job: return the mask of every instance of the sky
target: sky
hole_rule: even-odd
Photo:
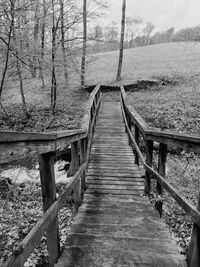
[[[174,26],[175,30],[188,27],[200,25],[200,0],[126,0],[126,16],[135,17],[142,17],[145,21],[149,21],[153,23],[156,27],[156,31],[164,31]],[[120,23],[121,17],[121,12],[122,0],[107,0],[108,5],[109,7],[107,11],[109,17],[105,17],[106,22],[115,21]]]

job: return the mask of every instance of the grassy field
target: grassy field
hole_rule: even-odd
[[[24,80],[24,87],[25,95],[31,117],[29,121],[24,120],[21,109],[21,100],[19,92],[19,86],[17,81],[7,82],[7,83],[2,95],[2,103],[11,117],[14,125],[12,130],[27,131],[46,131],[58,129],[67,129],[78,128],[80,125],[80,119],[83,114],[85,103],[88,98],[88,93],[80,90],[79,82],[80,78],[77,73],[73,72],[70,76],[70,85],[67,89],[61,77],[57,77],[58,83],[58,94],[57,109],[53,117],[50,110],[50,77],[46,77],[46,87],[42,89],[40,80],[36,79],[30,79]],[[198,74],[200,74],[200,44],[192,43],[168,43],[166,44],[155,45],[144,47],[133,48],[124,51],[124,57],[122,73],[122,79],[119,84],[130,84],[141,79],[159,79],[165,77],[170,78],[179,77],[180,83],[180,87],[176,89],[178,98],[183,95],[182,88],[185,94],[193,88],[194,95],[198,84]],[[111,85],[115,84],[118,56],[118,51],[112,51],[93,55],[88,58],[91,63],[87,64],[86,81],[86,85],[102,84]],[[8,130],[10,129],[2,110],[0,110],[0,130]],[[146,98],[152,101],[156,96],[148,94]],[[165,91],[169,90],[168,95],[170,96],[173,87],[168,86]],[[184,81],[185,83],[185,90],[181,84]],[[139,96],[136,104],[140,105]],[[159,101],[158,96],[155,101]],[[191,96],[196,98],[196,95]],[[156,105],[153,106],[157,109]]]
[[[150,79],[159,77],[165,75],[171,76],[176,74],[177,75],[187,77],[196,74],[200,74],[200,43],[170,43],[155,45],[144,47],[140,47],[124,50],[124,57],[121,83],[126,84],[130,84],[140,79]],[[105,84],[115,84],[115,80],[117,69],[118,56],[119,52],[117,51],[113,51],[94,55],[92,56],[97,59],[90,65],[88,67],[86,79],[88,84],[100,83]]]

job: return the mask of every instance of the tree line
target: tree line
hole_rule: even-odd
[[[160,31],[155,32],[155,25],[150,22],[145,22],[142,18],[138,17],[134,18],[130,17],[126,17],[125,24],[124,49],[143,46],[151,45],[169,42],[178,42],[187,41],[196,42],[200,42],[200,26],[190,27],[175,31],[174,27],[169,28],[165,31],[159,32]],[[88,49],[90,53],[96,53],[104,51],[115,50],[119,49],[120,29],[119,24],[113,21],[104,27],[102,27],[99,25],[95,25],[93,29],[93,34],[97,42],[90,45]]]

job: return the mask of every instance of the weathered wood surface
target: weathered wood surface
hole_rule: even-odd
[[[72,267],[83,266],[81,267],[138,266],[166,267],[171,266],[187,266],[184,256],[180,255],[175,242],[171,237],[168,230],[161,221],[157,213],[149,202],[148,197],[144,196],[144,180],[141,176],[140,170],[135,163],[133,152],[128,143],[128,137],[125,133],[125,129],[119,102],[102,102],[94,135],[87,175],[87,189],[81,206],[66,242],[63,252],[56,267]]]

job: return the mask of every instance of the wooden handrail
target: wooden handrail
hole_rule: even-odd
[[[86,168],[86,163],[84,163],[79,169],[74,176],[71,182],[67,185],[65,190],[60,196],[50,207],[45,213],[43,216],[32,229],[18,246],[11,257],[6,261],[8,262],[3,263],[1,267],[18,267],[23,266],[23,265],[26,260],[30,255],[32,252],[34,248],[40,240],[56,217],[59,210],[64,206],[66,199],[67,196],[71,194],[72,190],[74,190],[76,186],[76,184],[78,180],[85,170]]]
[[[167,153],[167,145],[178,147],[180,147],[183,149],[188,149],[195,152],[200,152],[200,136],[193,136],[182,134],[178,134],[171,131],[158,131],[150,128],[145,122],[137,113],[136,111],[129,106],[125,92],[123,86],[121,88],[121,104],[123,116],[125,124],[129,137],[129,141],[132,145],[135,151],[137,164],[139,165],[139,157],[143,165],[146,170],[145,181],[145,193],[149,194],[151,189],[151,176],[157,180],[157,193],[162,195],[163,189],[161,188],[165,188],[177,202],[186,212],[190,216],[194,223],[190,244],[187,257],[187,262],[189,267],[195,267],[200,266],[200,245],[200,194],[198,201],[198,206],[197,208],[193,205],[183,196],[168,182],[164,179],[165,173],[165,165]],[[152,168],[153,146],[154,141],[160,143],[159,149],[158,164],[158,172]],[[144,141],[146,145],[146,162],[141,151],[139,147],[139,137],[140,131],[143,136]],[[132,126],[136,127],[135,128],[135,138],[133,135],[132,130]],[[162,213],[162,206],[160,211]]]
[[[100,85],[98,85],[91,94],[88,101],[86,110],[83,117],[81,125],[81,129],[74,130],[60,131],[53,132],[49,133],[38,133],[4,132],[0,132],[0,164],[9,162],[15,160],[19,160],[28,157],[40,154],[52,152],[58,149],[61,150],[73,142],[74,142],[87,137],[89,131],[90,123],[91,109],[95,99],[95,97],[99,96],[100,92]]]
[[[39,154],[40,175],[42,188],[43,200],[43,205],[44,215],[20,244],[17,249],[5,263],[3,263],[2,267],[21,267],[27,259],[46,231],[47,235],[47,243],[49,254],[49,266],[53,267],[59,257],[58,228],[58,219],[57,221],[58,212],[63,206],[67,198],[73,191],[74,199],[74,211],[77,212],[85,190],[85,172],[87,168],[94,129],[101,99],[100,86],[97,86],[91,94],[88,101],[87,108],[83,119],[82,128],[77,130],[63,131],[55,132],[46,134],[28,133],[4,132],[0,133],[0,148],[1,152],[0,157],[0,163],[5,163],[16,159],[20,159],[37,154]],[[58,149],[66,148],[66,147],[71,144],[72,161],[70,167],[72,166],[71,170],[74,174],[72,181],[67,186],[64,193],[56,200],[55,179],[53,164],[53,153]]]
[[[166,144],[172,146],[179,147],[183,149],[187,149],[192,151],[195,152],[200,152],[200,136],[191,135],[185,134],[181,134],[174,131],[164,130],[166,131],[161,131],[150,128],[149,126],[144,120],[131,105],[130,105],[128,100],[123,86],[120,87],[121,91],[121,95],[125,111],[125,112],[129,114],[133,123],[136,124],[140,131],[147,140],[150,140]]]
[[[200,211],[197,210],[193,205],[188,202],[186,198],[180,195],[178,191],[165,180],[165,178],[160,175],[151,167],[147,164],[146,163],[142,153],[140,149],[135,141],[134,137],[130,129],[129,128],[125,114],[123,108],[122,110],[123,116],[126,128],[128,132],[129,137],[131,141],[131,142],[139,155],[141,161],[144,167],[151,173],[153,177],[157,179],[163,186],[172,196],[177,202],[190,216],[196,224],[200,227]]]

